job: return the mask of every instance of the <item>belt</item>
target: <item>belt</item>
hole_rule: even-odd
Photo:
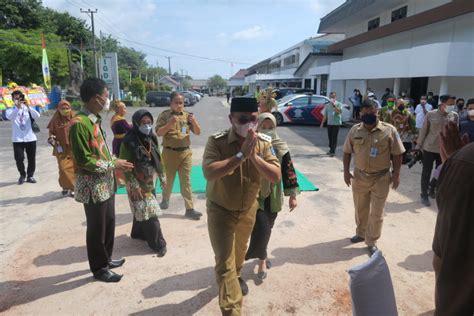
[[[391,169],[385,169],[381,171],[371,172],[367,172],[363,171],[360,169],[355,169],[364,175],[369,176],[378,176],[386,174]]]
[[[172,147],[166,146],[163,148],[168,149],[174,151],[181,152],[189,149],[190,148],[189,146],[185,147]]]
[[[121,133],[123,134],[114,134],[114,138],[117,139],[121,139],[125,137],[126,133]]]

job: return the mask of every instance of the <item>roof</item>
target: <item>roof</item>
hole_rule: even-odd
[[[169,76],[167,76],[169,75],[165,76],[159,79],[159,82],[161,82],[165,80],[172,84],[176,86],[179,86],[179,83]]]
[[[248,72],[248,70],[246,69],[240,69],[237,73],[232,76],[229,80],[238,79],[244,79]]]
[[[296,70],[295,69],[294,75],[297,76],[300,71],[304,68],[309,66],[317,57],[322,56],[341,56],[343,55],[342,52],[326,53],[317,53],[313,52],[308,55]]]

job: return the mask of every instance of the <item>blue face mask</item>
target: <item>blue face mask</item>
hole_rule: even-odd
[[[152,125],[150,124],[147,124],[139,126],[139,131],[143,134],[147,136],[150,135],[150,134],[152,130]]]
[[[368,125],[372,125],[376,123],[377,117],[375,114],[368,113],[370,114],[365,114],[361,116],[361,120],[364,124]]]

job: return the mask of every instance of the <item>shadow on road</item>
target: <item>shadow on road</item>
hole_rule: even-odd
[[[409,212],[417,214],[421,212],[419,211],[424,209],[427,207],[422,206],[420,202],[418,201],[411,201],[413,202],[401,203],[386,202],[385,208],[385,212],[390,213],[394,213]],[[436,211],[435,209],[431,208],[427,208],[431,211]]]
[[[209,267],[161,279],[146,288],[141,292],[145,299],[151,298],[162,297],[172,292],[181,291],[196,291],[201,289],[205,289],[194,296],[186,300],[179,303],[161,305],[135,313],[131,315],[191,315],[195,314],[215,298],[218,293],[214,275],[214,269]]]
[[[0,188],[14,185],[18,185],[19,184],[15,181],[16,182],[6,182],[0,183]]]
[[[64,265],[68,265],[76,263],[87,262],[87,250],[85,245],[83,246],[74,246],[63,249],[56,250],[46,255],[40,255],[33,260],[34,265],[38,267],[45,266]],[[138,256],[150,254],[154,254],[154,250],[150,249],[145,241],[131,239],[128,235],[121,235],[115,238],[113,258],[123,257]]]
[[[430,250],[422,254],[414,255],[410,255],[406,258],[404,262],[397,263],[399,264],[397,265],[406,269],[406,270],[418,272],[429,272],[434,271],[433,268],[432,264],[433,256],[433,252]]]
[[[59,191],[49,191],[51,192],[47,192],[42,195],[33,197],[29,196],[5,200],[0,201],[0,205],[7,207],[8,206],[12,206],[20,204],[31,205],[40,204],[57,200],[65,198]]]
[[[355,257],[363,255],[367,255],[367,251],[365,247],[361,248],[345,248],[351,244],[349,239],[344,238],[344,239],[337,240],[311,245],[300,248],[278,248],[272,251],[272,255],[276,258],[270,259],[274,267],[289,263],[308,265],[324,264],[342,261],[348,261]]]
[[[0,299],[0,312],[3,312],[14,306],[30,303],[39,299],[59,293],[69,291],[84,285],[93,280],[91,276],[68,282],[67,281],[74,278],[85,275],[90,273],[89,269],[87,269],[55,276],[45,277],[35,279],[26,281],[6,281],[0,283],[0,287],[3,292]]]

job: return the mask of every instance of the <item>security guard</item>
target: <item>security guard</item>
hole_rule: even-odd
[[[192,152],[190,148],[190,131],[199,136],[201,130],[199,125],[193,114],[184,110],[184,98],[179,92],[172,92],[170,98],[170,109],[165,111],[160,114],[157,120],[156,132],[158,136],[163,136],[163,150],[162,155],[166,173],[167,182],[163,189],[163,198],[160,204],[160,209],[167,209],[169,206],[169,201],[175,177],[177,171],[179,176],[181,194],[184,200],[186,209],[185,216],[191,219],[199,220],[203,213],[195,211],[193,204],[190,177],[192,166]]]
[[[390,182],[393,189],[398,188],[400,181],[400,169],[402,161],[402,154],[406,151],[396,130],[391,124],[379,121],[377,113],[377,104],[368,98],[361,106],[361,123],[354,125],[349,132],[343,148],[344,154],[343,160],[344,166],[344,180],[347,185],[352,187],[355,210],[355,215],[357,227],[355,236],[351,238],[351,243],[366,242],[370,255],[377,251],[376,243],[381,235],[385,202],[389,192]],[[354,176],[350,172],[351,154],[354,154],[355,165]],[[389,171],[392,166],[392,172]]]
[[[256,98],[232,98],[229,119],[233,127],[228,130],[211,136],[208,140],[203,157],[203,167],[204,175],[208,181],[206,190],[207,200],[208,227],[210,239],[215,255],[216,265],[215,269],[216,277],[219,288],[219,304],[223,315],[240,315],[243,297],[248,293],[248,288],[244,280],[240,277],[247,248],[247,244],[253,228],[258,206],[257,197],[260,187],[260,181],[262,177],[273,183],[279,183],[281,175],[280,166],[271,146],[271,137],[255,132],[258,118],[258,108]]]

